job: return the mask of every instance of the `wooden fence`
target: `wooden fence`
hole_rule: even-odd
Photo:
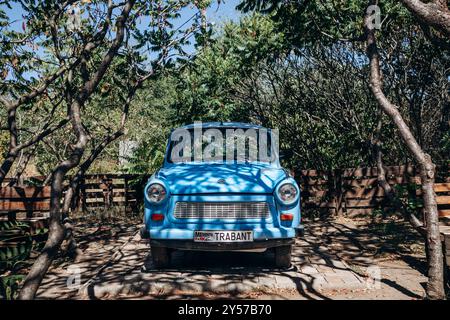
[[[307,215],[313,211],[323,212],[329,214],[347,215],[351,217],[367,215],[378,209],[383,210],[389,209],[390,204],[386,199],[384,192],[378,185],[375,168],[358,168],[355,169],[336,170],[332,172],[321,172],[314,170],[304,170],[296,177],[302,189],[302,205],[303,213]],[[50,206],[50,187],[19,187],[1,186],[0,191],[0,269],[18,257],[27,256],[36,240],[44,239],[47,226],[47,219]],[[72,204],[72,211],[92,212],[103,210],[122,210],[126,212],[138,212],[143,199],[143,188],[149,176],[132,175],[99,174],[86,176]],[[401,189],[403,195],[414,202],[420,202],[420,180],[413,166],[394,166],[387,168],[387,177],[389,183]],[[441,217],[450,217],[450,177],[448,168],[441,168],[435,188],[438,197],[439,210]],[[35,183],[43,182],[43,177],[32,177],[29,181]]]
[[[322,172],[314,170],[303,170],[297,178],[301,186],[302,194],[303,209],[310,210],[316,210],[323,213],[345,215],[352,217],[370,214],[375,210],[385,210],[391,208],[383,190],[378,184],[377,177],[377,168],[357,168],[353,169],[336,170],[329,172]],[[415,166],[410,165],[405,166],[391,166],[386,168],[386,177],[389,184],[396,188],[398,193],[407,198],[413,203],[421,203],[420,178]],[[441,216],[450,216],[448,191],[450,180],[450,167],[439,167],[438,175],[435,190],[438,194],[438,201]]]
[[[314,170],[304,170],[296,177],[301,186],[302,192],[302,205],[303,213],[307,215],[312,211],[316,211],[353,217],[367,215],[378,209],[383,210],[389,209],[390,205],[386,198],[382,189],[378,186],[375,168],[359,168],[355,169],[336,170],[332,172],[321,172]],[[48,225],[48,212],[50,208],[50,187],[20,187],[1,186],[0,191],[0,270],[28,257],[33,248],[42,244],[46,236]],[[98,174],[86,176],[72,204],[72,211],[93,212],[100,210],[118,210],[139,212],[143,197],[143,187],[149,176],[130,175]],[[401,189],[403,195],[411,200],[420,202],[420,180],[413,166],[395,166],[387,168],[387,177],[389,183]],[[448,168],[441,170],[435,188],[440,215],[444,217],[450,217],[450,177]],[[448,264],[450,264],[450,227],[441,225],[441,231]],[[43,181],[43,177],[34,177],[30,181],[38,182]]]
[[[50,208],[50,194],[51,190],[49,186],[42,187],[38,186],[18,187],[7,186],[9,182],[7,178],[0,190],[0,270],[16,262],[27,257],[33,247],[42,243],[46,236],[48,225],[48,216]],[[91,211],[116,209],[128,212],[133,211],[138,212],[138,205],[142,202],[141,189],[148,177],[144,177],[136,175],[86,175],[72,204],[72,211],[82,211],[87,213]],[[33,177],[26,180],[31,184],[44,182],[45,177]]]
[[[5,267],[28,256],[35,240],[43,240],[45,236],[45,230],[48,226],[48,212],[50,209],[50,187],[7,187],[0,187],[0,270]]]
[[[335,170],[331,172],[322,172],[314,170],[303,170],[296,178],[302,189],[302,208],[307,213],[311,210],[315,210],[329,214],[346,215],[351,217],[369,214],[378,209],[389,209],[390,205],[385,197],[383,189],[378,186],[376,168],[358,168],[354,169]],[[80,189],[72,204],[72,210],[87,212],[106,209],[116,208],[127,211],[137,211],[143,199],[143,187],[150,176],[117,174],[96,174],[87,175],[80,185]],[[7,216],[11,218],[18,216],[29,218],[39,216],[44,216],[49,209],[50,187],[0,187],[0,217]],[[396,187],[406,197],[420,202],[420,179],[414,166],[392,166],[386,168],[388,182]],[[450,216],[450,197],[449,186],[450,180],[449,167],[440,170],[435,189],[439,196],[438,201],[441,211],[441,215]],[[34,177],[34,181],[42,180],[42,177]]]
[[[81,185],[78,196],[75,200],[72,209],[82,211],[92,211],[100,209],[121,208],[126,211],[130,211],[137,210],[140,203],[142,203],[143,197],[142,191],[145,183],[150,176],[134,175],[99,174],[97,175],[87,175]]]
[[[73,211],[92,211],[100,209],[122,208],[127,211],[133,210],[137,209],[138,204],[142,201],[142,194],[141,190],[149,176],[118,174],[90,174],[85,176],[81,183],[77,195],[75,196],[71,207]],[[7,186],[10,181],[6,178],[3,185],[0,189],[0,215],[11,214],[30,217],[33,213],[44,214],[49,211],[50,203],[50,186],[40,187],[13,187]],[[26,181],[39,184],[40,182],[44,181],[44,177],[39,176],[26,179]]]

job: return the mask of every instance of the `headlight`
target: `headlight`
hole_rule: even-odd
[[[167,193],[165,187],[158,183],[154,183],[149,186],[147,190],[147,194],[150,202],[154,204],[158,204],[162,202],[166,197]]]
[[[278,190],[278,195],[280,200],[285,204],[291,204],[296,200],[297,194],[297,190],[293,184],[291,183],[284,183]]]

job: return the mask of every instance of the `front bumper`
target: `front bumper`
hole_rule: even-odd
[[[191,240],[168,240],[150,239],[150,246],[160,247],[164,247],[172,249],[185,250],[213,251],[232,251],[241,250],[264,249],[282,246],[286,245],[290,245],[294,243],[294,239],[280,239],[258,240],[251,242],[218,243],[204,242],[195,242]]]
[[[172,240],[177,241],[188,241],[193,238],[193,230],[185,229],[161,229],[159,228],[148,231],[145,225],[140,229],[141,238],[146,239],[150,239],[170,241]],[[268,229],[257,229],[254,238],[255,238],[255,242],[259,241],[263,241],[289,239],[303,237],[304,235],[304,225],[299,225],[298,227],[286,229],[272,228],[276,230]]]
[[[195,231],[199,231],[203,230],[207,231],[211,230],[226,231],[224,230],[233,231],[253,230],[253,237],[255,241],[262,240],[293,238],[296,238],[296,232],[294,228],[267,226],[262,227],[260,226],[255,227],[254,225],[225,225],[204,224],[200,225],[187,225],[183,226],[155,227],[150,228],[149,232],[150,236],[150,239],[167,240],[193,240]]]

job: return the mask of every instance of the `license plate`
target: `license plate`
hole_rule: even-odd
[[[197,242],[253,242],[253,231],[194,231],[194,241]]]

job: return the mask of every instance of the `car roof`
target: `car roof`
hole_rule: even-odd
[[[180,127],[180,129],[192,129],[196,127],[200,126],[203,128],[233,128],[254,129],[260,129],[265,127],[261,127],[263,126],[248,123],[236,122],[200,122],[192,124],[191,124]]]

